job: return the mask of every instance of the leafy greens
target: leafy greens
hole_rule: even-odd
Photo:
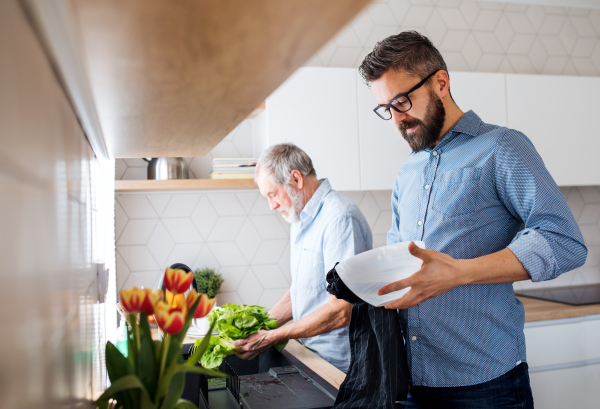
[[[231,355],[235,353],[234,341],[245,338],[257,332],[261,329],[271,330],[277,328],[277,319],[269,318],[266,308],[254,305],[250,306],[246,305],[238,305],[229,303],[212,311],[207,317],[211,325],[215,323],[214,329],[221,335],[211,337],[208,349],[202,357],[200,363],[205,368],[217,368],[222,362],[225,356]],[[273,349],[279,352],[285,348],[287,340],[273,346]],[[200,343],[199,339],[196,344]]]

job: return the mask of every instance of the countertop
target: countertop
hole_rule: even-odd
[[[525,310],[525,321],[528,322],[572,318],[583,316],[600,314],[600,304],[581,306],[573,306],[565,304],[540,300],[519,296],[518,299],[524,304]],[[328,382],[338,390],[345,377],[344,373],[305,347],[295,340],[290,340],[285,349],[287,351]],[[186,337],[183,343],[192,343],[197,339]]]
[[[574,306],[566,304],[541,300],[520,296],[516,297],[524,304],[525,312],[525,322],[529,322],[560,319],[573,318],[583,316],[600,314],[600,304],[587,305],[581,306]]]

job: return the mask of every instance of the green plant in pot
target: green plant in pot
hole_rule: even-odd
[[[208,268],[198,269],[194,270],[194,275],[198,289],[198,293],[205,294],[208,298],[206,305],[212,308],[216,307],[216,297],[220,292],[220,288],[224,280],[221,275],[217,273],[212,269]],[[199,320],[194,320],[197,327],[204,333],[208,330],[209,325],[207,319],[203,318]],[[204,315],[208,314],[211,311],[209,309]]]

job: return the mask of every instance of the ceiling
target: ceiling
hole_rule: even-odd
[[[75,22],[75,27],[102,130],[110,156],[118,158],[139,157],[204,156],[258,106],[272,92],[367,4],[370,0],[298,0],[294,1],[266,0],[241,1],[235,0],[208,1],[186,0],[171,1],[123,0],[71,0],[70,5]]]

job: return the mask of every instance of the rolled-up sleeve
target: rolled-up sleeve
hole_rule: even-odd
[[[540,156],[529,139],[519,131],[509,130],[499,139],[495,154],[495,183],[499,199],[512,215],[523,222],[524,228],[517,233],[508,247],[515,255],[531,277],[532,281],[541,281],[553,279],[563,273],[584,265],[587,255],[587,250],[580,230],[561,192],[546,168]]]
[[[343,214],[328,226],[325,231],[323,256],[325,265],[325,272],[329,271],[337,262],[341,262],[355,255],[371,249],[372,247],[372,240],[370,232],[362,231],[370,227],[362,225],[356,218],[349,214]]]

